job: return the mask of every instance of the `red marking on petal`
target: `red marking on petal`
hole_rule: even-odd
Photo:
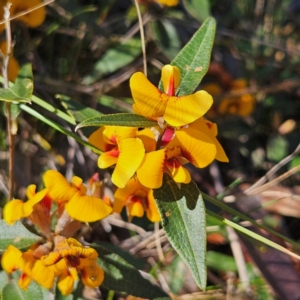
[[[116,148],[112,150],[107,152],[108,154],[109,155],[113,157],[119,157],[120,153],[119,149]]]
[[[112,135],[109,140],[112,141],[110,142],[116,145],[117,143],[117,136],[116,135]]]
[[[172,77],[171,75],[167,91],[166,92],[167,95],[171,96],[175,96],[175,83],[173,75]]]
[[[50,214],[51,207],[52,203],[52,199],[46,194],[46,195],[40,203],[41,206],[43,210],[43,213],[47,216],[51,215]]]
[[[108,152],[114,149],[115,147],[116,149],[116,147],[115,143],[114,145],[110,144],[105,144],[104,151],[104,152]]]
[[[166,161],[166,165],[170,167],[175,168],[175,169],[180,167],[181,165],[181,163],[174,157],[172,158],[171,158]]]
[[[166,146],[173,138],[175,129],[171,127],[167,127],[162,137],[161,144],[161,146]]]

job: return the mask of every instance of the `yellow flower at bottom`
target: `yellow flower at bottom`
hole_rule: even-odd
[[[18,249],[14,246],[10,245],[2,255],[1,263],[3,268],[7,273],[11,273],[17,270],[21,270],[21,275],[18,282],[20,286],[24,289],[26,289],[30,283],[31,279],[35,280],[39,284],[48,289],[52,288],[54,281],[54,274],[52,270],[46,267],[38,260],[34,259],[31,249],[23,253]]]
[[[157,222],[160,221],[160,216],[154,199],[152,190],[144,186],[135,177],[130,179],[125,188],[118,188],[114,195],[114,206],[113,208],[115,212],[120,213],[125,205],[126,206],[129,218],[135,217],[142,217],[145,211],[148,219],[153,222]]]
[[[157,1],[166,6],[174,6],[178,5],[179,1],[180,0],[157,0]]]
[[[41,258],[41,262],[46,266],[53,270],[55,276],[59,276],[58,281],[58,287],[64,296],[73,292],[74,283],[78,278],[78,273],[80,273],[83,284],[89,287],[94,288],[100,285],[104,278],[104,272],[97,264],[98,253],[93,248],[85,247],[76,240],[72,238],[64,239],[56,245],[54,251]]]

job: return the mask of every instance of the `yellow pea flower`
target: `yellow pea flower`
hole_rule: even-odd
[[[17,199],[12,200],[7,203],[4,207],[3,212],[3,218],[8,224],[13,225],[15,221],[17,221],[25,217],[29,217],[33,222],[37,226],[41,227],[42,231],[49,231],[50,225],[50,217],[51,201],[47,195],[48,189],[44,189],[36,193],[36,185],[29,185],[27,188],[26,193],[28,200],[25,202],[21,200]],[[42,222],[39,222],[39,218],[43,220]]]
[[[140,183],[136,177],[132,177],[128,182],[124,188],[118,188],[114,195],[114,204],[113,208],[115,212],[120,213],[125,205],[126,206],[129,220],[134,216],[138,217],[142,217],[146,211],[147,218],[152,222],[156,222],[160,221],[160,216],[154,199],[152,190],[144,186]]]
[[[51,199],[59,203],[65,203],[64,208],[69,215],[74,219],[83,222],[93,222],[102,219],[106,217],[112,212],[112,208],[100,198],[88,195],[88,191],[86,187],[83,183],[82,179],[76,176],[73,177],[71,183],[66,180],[63,175],[58,172],[54,170],[49,170],[44,173],[43,178],[44,183],[48,190],[48,194]]]
[[[116,164],[112,177],[112,182],[120,188],[124,188],[129,179],[133,176],[143,159],[145,152],[145,147],[143,141],[147,136],[138,135],[138,129],[131,127],[109,126],[103,126],[92,134],[89,138],[89,142],[103,151],[98,160],[98,164],[99,168],[106,168]],[[147,147],[153,148],[153,144],[149,141],[149,145],[147,142]]]
[[[170,136],[173,139],[167,144],[165,148],[159,150],[146,153],[142,163],[137,172],[137,176],[141,184],[149,188],[157,188],[161,187],[163,178],[163,173],[166,172],[172,176],[175,182],[188,184],[191,180],[191,177],[187,169],[182,166],[189,162],[199,168],[205,167],[215,159],[217,154],[217,147],[214,138],[213,132],[203,132],[200,130],[189,126],[187,127],[176,130],[174,137]]]
[[[69,295],[73,290],[74,284],[78,279],[78,273],[80,273],[83,284],[89,287],[94,288],[101,284],[104,278],[104,272],[97,264],[98,253],[92,248],[84,246],[76,240],[72,238],[68,238],[60,241],[52,252],[47,255],[42,257],[41,261],[43,265],[50,268],[58,278],[58,287],[63,295]]]
[[[139,72],[133,74],[130,80],[130,86],[133,99],[135,103],[133,106],[134,111],[149,118],[153,118],[155,119],[163,117],[164,119],[169,125],[177,127],[183,126],[191,123],[205,114],[211,106],[213,102],[212,97],[207,92],[202,90],[190,95],[180,96],[176,96],[176,91],[180,81],[180,71],[176,66],[166,65],[162,69],[162,79],[164,90],[164,92],[161,91],[151,83],[143,73]]]
[[[49,268],[43,265],[40,260],[37,260],[33,257],[32,250],[29,250],[23,253],[18,249],[14,246],[10,245],[2,255],[1,263],[3,268],[7,273],[11,273],[17,270],[21,270],[21,275],[18,282],[21,288],[26,289],[30,283],[32,279],[36,281],[39,284],[48,289],[52,288],[54,281],[54,272]]]

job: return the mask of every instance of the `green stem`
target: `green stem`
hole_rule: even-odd
[[[300,244],[288,238],[276,231],[262,224],[260,224],[255,221],[249,217],[232,208],[220,201],[213,198],[206,194],[202,192],[201,193],[204,199],[208,201],[222,209],[227,212],[243,220],[249,221],[250,223],[256,227],[263,229],[270,233],[280,238],[293,245],[297,248],[300,248]],[[232,222],[232,223],[237,225],[237,224]]]
[[[246,235],[271,247],[289,255],[299,260],[300,260],[300,256],[292,252],[280,245],[272,241],[243,227],[233,222],[214,213],[208,210],[207,209],[207,213],[212,216],[219,220],[220,220],[225,224],[233,228]]]
[[[28,106],[24,104],[20,104],[19,107],[24,111],[25,111],[36,118],[50,126],[56,130],[64,134],[73,138],[79,143],[83,145],[88,147],[96,153],[98,154],[102,154],[102,151],[97,148],[91,144],[84,140],[74,133],[66,129],[60,125],[48,119],[33,109]]]

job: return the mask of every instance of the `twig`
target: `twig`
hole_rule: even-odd
[[[252,195],[259,194],[274,185],[289,177],[293,174],[300,170],[300,165],[297,166],[286,172],[280,176],[269,182],[253,190],[247,192],[247,195]]]
[[[109,216],[109,217],[105,219],[112,225],[119,226],[117,227],[125,228],[129,230],[131,230],[141,235],[144,235],[146,232],[143,228],[136,225],[132,223],[126,222],[120,219],[118,219],[113,216]]]
[[[244,191],[245,194],[249,195],[253,194],[257,194],[257,192],[255,190],[256,188],[261,186],[264,183],[283,166],[293,159],[296,156],[300,153],[300,144],[299,144],[292,154],[289,155],[282,160],[268,171],[265,176],[264,176],[258,181],[253,185]]]
[[[6,102],[7,126],[7,130],[9,149],[9,161],[8,165],[9,181],[9,193],[8,195],[9,199],[13,199],[14,179],[14,136],[15,134],[13,128],[13,122],[11,112],[11,102]],[[6,55],[3,55],[2,75],[3,77],[3,85],[5,89],[9,89],[8,71],[8,67],[10,58],[12,51],[12,40],[11,36],[10,17],[10,11],[11,3],[7,3],[7,4],[4,8],[4,20],[6,28],[6,43],[7,41]]]
[[[160,261],[163,262],[165,261],[165,258],[162,250],[160,238],[158,237],[160,237],[159,228],[159,224],[160,224],[159,222],[155,222],[154,224],[155,240],[156,247],[158,255]]]
[[[145,76],[147,76],[147,64],[146,53],[145,38],[143,24],[143,22],[139,6],[138,0],[134,0],[138,16],[139,24],[140,28],[140,32],[142,47],[143,56],[143,60],[144,72]]]

